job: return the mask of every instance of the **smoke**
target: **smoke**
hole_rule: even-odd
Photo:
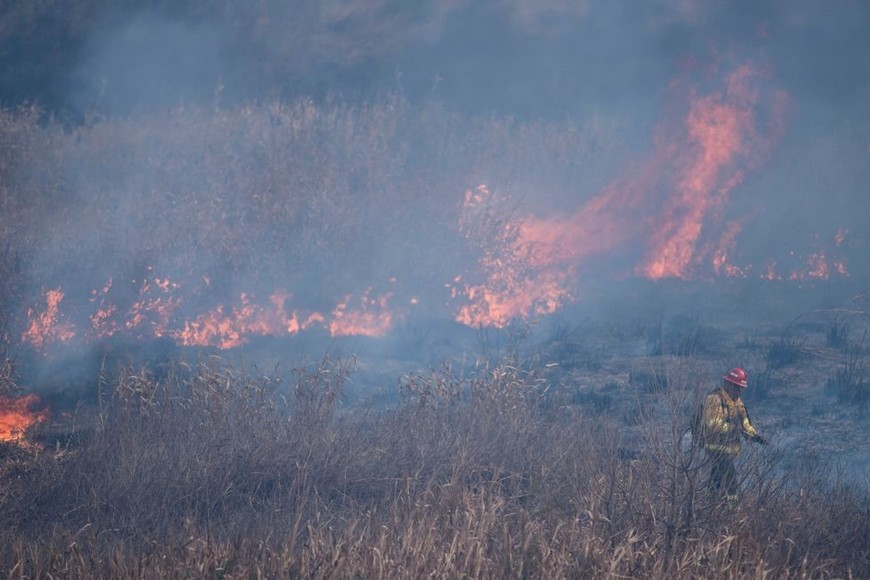
[[[200,25],[162,19],[154,15],[145,15],[114,27],[88,40],[82,54],[82,59],[73,73],[73,84],[78,88],[71,93],[71,105],[76,110],[84,112],[97,110],[109,115],[121,113],[125,114],[171,108],[180,103],[200,103],[219,96],[223,67],[221,62],[222,38],[219,29],[211,25]]]
[[[0,98],[5,104],[43,99],[51,107],[121,111],[133,106],[164,106],[179,99],[212,101],[216,89],[233,102],[282,96],[341,94],[370,97],[400,88],[411,98],[437,98],[468,110],[547,116],[614,110],[624,117],[631,107],[655,102],[685,60],[706,59],[713,52],[769,61],[784,89],[808,103],[819,118],[845,119],[866,101],[869,80],[861,65],[869,55],[865,32],[870,8],[858,0],[842,2],[835,9],[813,0],[752,2],[680,0],[628,1],[426,0],[398,3],[381,0],[224,2],[210,3],[194,0],[170,3],[141,0],[127,3],[125,8],[100,0],[77,3],[46,3],[35,7],[16,1],[6,7],[0,35],[3,62]],[[36,45],[41,33],[52,41]]]
[[[476,324],[549,313],[575,298],[577,280],[634,277],[694,279],[719,276],[812,279],[843,270],[862,281],[869,273],[857,257],[870,239],[867,154],[870,150],[870,123],[863,109],[870,96],[870,41],[864,39],[869,9],[861,2],[844,2],[834,10],[816,2],[704,2],[689,0],[644,2],[489,0],[233,2],[204,4],[193,0],[181,3],[142,2],[125,11],[95,1],[76,18],[54,23],[70,39],[64,68],[31,94],[53,96],[49,105],[77,120],[64,126],[14,117],[9,123],[28,135],[6,149],[19,151],[5,174],[10,255],[20,253],[28,273],[15,307],[41,317],[51,306],[57,314],[43,330],[76,328],[77,336],[119,332],[196,341],[232,347],[248,333],[285,334],[311,327],[342,337],[342,324],[375,326],[380,337],[405,320],[450,317]],[[482,183],[499,195],[486,240],[474,239],[463,224],[463,198]],[[32,23],[26,10],[10,10],[0,37],[9,54],[24,54],[23,39],[8,22]],[[548,245],[559,257],[539,261]],[[19,93],[3,89],[4,103]]]

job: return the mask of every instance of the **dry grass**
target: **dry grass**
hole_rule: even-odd
[[[448,369],[403,379],[397,408],[342,410],[340,403],[349,365],[329,360],[286,377],[250,375],[211,359],[194,365],[177,362],[159,376],[139,367],[101,378],[97,402],[43,427],[44,452],[0,447],[0,567],[11,577],[523,577],[865,577],[870,575],[868,492],[837,480],[819,464],[782,474],[774,456],[754,455],[742,466],[744,498],[737,506],[722,505],[706,493],[704,458],[679,450],[685,394],[664,361],[631,414],[631,431],[606,412],[594,417],[577,409],[576,393],[545,380],[535,369],[511,360],[465,372]],[[458,205],[464,189],[493,180],[548,206],[548,190],[592,195],[611,177],[605,173],[626,152],[617,128],[601,122],[584,126],[461,118],[435,105],[413,109],[400,99],[365,105],[317,105],[305,100],[240,107],[177,109],[158,115],[91,122],[69,130],[31,109],[0,113],[0,390],[15,390],[15,374],[4,349],[21,334],[21,312],[42,289],[58,285],[82,297],[114,275],[120,309],[137,295],[137,281],[149,270],[192,284],[205,276],[213,282],[185,295],[193,308],[199,298],[210,307],[241,290],[287,287],[310,300],[337,298],[397,275],[438,290],[476,257],[456,230]],[[685,366],[719,339],[695,319],[658,329],[657,359],[679,354]],[[602,350],[591,347],[576,367],[598,368]]]
[[[376,292],[403,290],[424,304],[441,304],[445,284],[477,263],[479,249],[469,245],[457,229],[464,191],[483,182],[521,196],[531,193],[541,202],[553,191],[595,193],[609,178],[600,166],[624,153],[613,127],[602,123],[576,124],[521,123],[499,118],[466,119],[435,105],[413,107],[397,98],[364,105],[318,104],[305,100],[247,105],[233,109],[185,108],[131,118],[102,119],[70,129],[44,118],[37,108],[0,112],[0,319],[0,341],[21,335],[25,309],[39,303],[41,290],[63,286],[68,302],[83,301],[113,278],[112,300],[123,313],[135,298],[144,277],[168,277],[184,286],[185,306],[193,315],[238,298],[240,290],[263,299],[280,287],[294,293],[294,305],[313,310],[332,308],[340,298],[374,287]],[[90,326],[86,316],[74,308],[66,310],[78,327]]]
[[[127,370],[110,382],[98,408],[79,411],[40,436],[56,445],[39,454],[4,446],[0,475],[0,499],[4,516],[0,530],[0,566],[12,577],[452,577],[792,577],[866,577],[870,570],[870,524],[867,491],[833,480],[819,465],[783,476],[770,458],[754,457],[742,467],[744,495],[739,505],[723,505],[706,493],[703,459],[679,450],[679,395],[668,396],[670,412],[642,423],[646,439],[635,455],[628,455],[622,429],[607,420],[583,415],[531,371],[509,361],[464,374],[448,369],[403,379],[400,405],[394,409],[342,411],[339,405],[349,366],[335,360],[295,372],[292,378],[241,375],[214,360],[195,365],[178,364],[162,379]]]

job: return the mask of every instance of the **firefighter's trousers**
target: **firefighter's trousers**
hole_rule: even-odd
[[[724,496],[731,497],[737,495],[738,489],[738,478],[734,458],[726,453],[706,451],[711,462],[710,486]]]

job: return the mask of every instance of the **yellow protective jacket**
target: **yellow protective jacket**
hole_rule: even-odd
[[[706,451],[717,453],[724,453],[732,457],[739,455],[742,437],[750,438],[757,437],[758,433],[751,423],[744,404],[739,396],[735,399],[731,398],[724,388],[719,388],[706,397],[703,412],[703,444]]]

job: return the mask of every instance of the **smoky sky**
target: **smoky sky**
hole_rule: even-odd
[[[217,28],[163,20],[149,15],[110,30],[87,43],[82,53],[83,60],[73,73],[72,86],[80,85],[81,89],[72,91],[70,104],[75,110],[84,111],[97,109],[107,113],[148,110],[158,107],[170,107],[186,101],[201,102],[209,98],[210,92],[219,91],[221,38]]]
[[[354,99],[372,99],[397,90],[413,100],[436,99],[465,112],[554,117],[608,112],[643,115],[652,113],[674,75],[692,59],[729,58],[758,60],[770,66],[777,81],[807,108],[815,123],[850,123],[868,97],[870,42],[866,39],[870,10],[865,2],[778,1],[740,2],[685,0],[631,1],[419,0],[412,2],[296,2],[215,2],[220,9],[203,11],[197,2],[133,2],[128,10],[95,1],[76,29],[64,29],[69,38],[38,39],[39,30],[31,30],[27,39],[7,30],[3,55],[7,71],[1,86],[3,102],[44,100],[59,110],[85,111],[91,109],[120,114],[218,98],[228,103],[286,96],[338,96]]]

